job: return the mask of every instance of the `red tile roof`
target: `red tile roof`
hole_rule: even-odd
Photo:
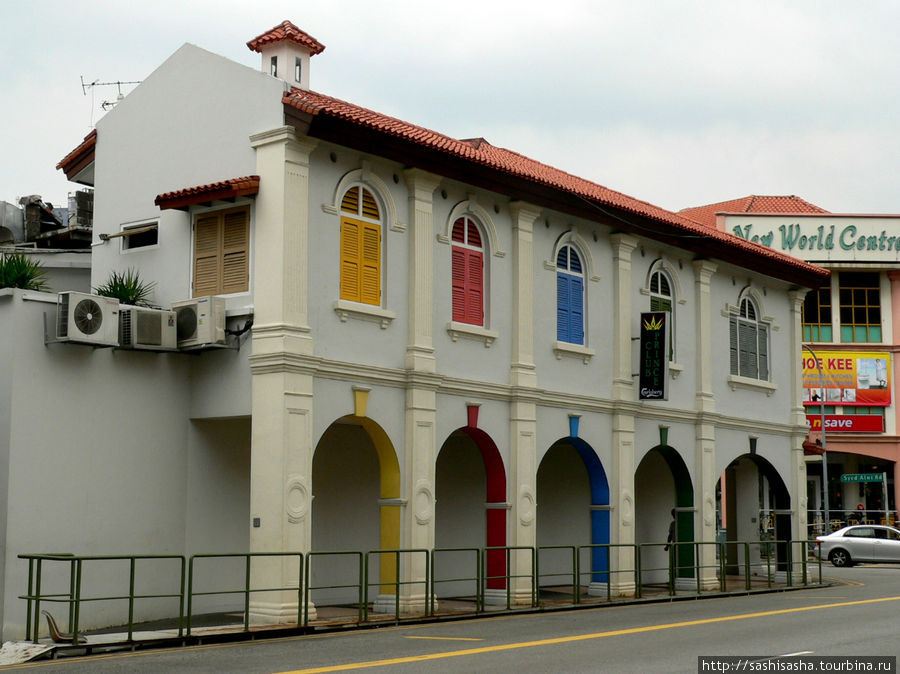
[[[631,225],[613,212],[604,210],[604,206],[645,217],[669,226],[672,237],[684,240],[712,240],[736,253],[748,254],[765,258],[778,264],[820,279],[827,277],[828,272],[821,268],[733,235],[704,226],[691,219],[607,188],[511,151],[492,145],[482,138],[461,140],[315,92],[293,88],[284,94],[283,101],[285,105],[317,118],[338,119],[353,125],[405,140],[441,153],[543,186],[560,193],[576,196],[598,211],[598,216],[606,216]],[[744,259],[741,255],[736,255],[732,261]],[[744,265],[753,264],[748,259]]]
[[[189,206],[218,200],[231,199],[241,196],[250,196],[258,194],[260,181],[259,176],[246,176],[165,193],[158,195],[154,202],[161,210],[172,209],[185,209]]]
[[[95,128],[86,136],[81,143],[61,160],[56,166],[57,171],[62,169],[69,179],[80,171],[94,160],[94,152],[97,136],[97,132]]]
[[[312,55],[320,54],[325,48],[324,45],[289,21],[285,21],[269,30],[263,33],[247,43],[248,48],[254,51],[260,52],[262,47],[266,45],[285,40],[290,40],[299,44],[309,49]]]
[[[773,214],[814,213],[827,214],[827,211],[794,195],[782,196],[765,196],[752,195],[745,197],[702,206],[683,209],[677,212],[681,215],[709,227],[716,228],[716,213],[766,213]]]

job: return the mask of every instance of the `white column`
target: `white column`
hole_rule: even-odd
[[[309,156],[316,142],[297,138],[292,127],[284,127],[250,137],[257,154],[257,172],[260,177],[260,192],[256,199],[254,233],[254,268],[261,272],[254,276],[254,320],[251,361],[252,407],[250,549],[254,552],[308,552],[311,544],[311,496],[313,377],[287,365],[293,356],[312,354],[313,345],[308,322],[308,208]],[[298,591],[294,589],[255,595],[251,602],[255,622],[295,622],[298,618]],[[252,586],[298,588],[300,568],[294,559],[262,558],[253,561]],[[315,617],[315,608],[310,606],[310,618]]]
[[[532,547],[536,545],[535,517],[536,513],[536,400],[534,390],[537,384],[534,355],[534,265],[533,224],[540,214],[539,208],[520,202],[512,202],[511,209],[513,220],[513,349],[510,377],[513,394],[510,404],[510,441],[509,492],[510,508],[508,525],[509,545]],[[510,575],[525,576],[511,580],[511,602],[518,604],[528,604],[531,600],[531,586],[527,575],[533,572],[530,555],[522,551],[511,552]]]
[[[635,237],[620,233],[610,237],[614,247],[614,310],[612,316],[614,323],[614,347],[613,351],[614,367],[613,397],[617,400],[633,401],[635,397],[634,392],[632,353],[632,270],[631,255],[639,243]]]
[[[695,396],[695,404],[698,412],[695,433],[696,484],[694,497],[697,514],[695,520],[695,541],[712,542],[716,540],[716,510],[715,487],[719,477],[715,471],[716,458],[715,445],[716,441],[715,424],[711,417],[715,410],[715,400],[712,388],[712,359],[711,322],[713,311],[711,303],[711,279],[717,268],[717,264],[704,260],[693,261],[695,274],[696,331],[696,370],[697,388]],[[700,548],[700,580],[702,589],[714,589],[718,584],[716,572],[716,551],[713,545],[705,545]]]

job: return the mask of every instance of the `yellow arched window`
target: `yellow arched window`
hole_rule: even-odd
[[[364,187],[357,186],[349,189],[345,194],[341,203],[341,246],[340,295],[341,299],[375,305],[381,305],[381,225],[378,205],[373,194]]]

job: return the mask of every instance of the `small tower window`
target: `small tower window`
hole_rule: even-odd
[[[301,82],[302,66],[302,59],[299,57],[295,57],[295,72],[294,79],[297,83]]]
[[[270,60],[270,74],[274,77],[278,77],[277,68],[277,56],[272,56]]]

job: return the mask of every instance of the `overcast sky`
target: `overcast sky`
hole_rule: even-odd
[[[81,83],[142,80],[186,41],[256,68],[260,57],[244,43],[287,18],[328,47],[311,64],[311,88],[458,138],[478,137],[671,210],[755,194],[796,194],[832,212],[900,213],[900,7],[897,0],[726,1],[596,0],[430,2],[426,0],[253,0],[106,0],[0,0],[3,30],[0,45],[0,200],[13,201],[25,194],[40,194],[48,201],[60,204],[74,187],[54,165],[81,141],[103,113],[100,103],[116,99],[116,86],[97,86],[83,95]]]

